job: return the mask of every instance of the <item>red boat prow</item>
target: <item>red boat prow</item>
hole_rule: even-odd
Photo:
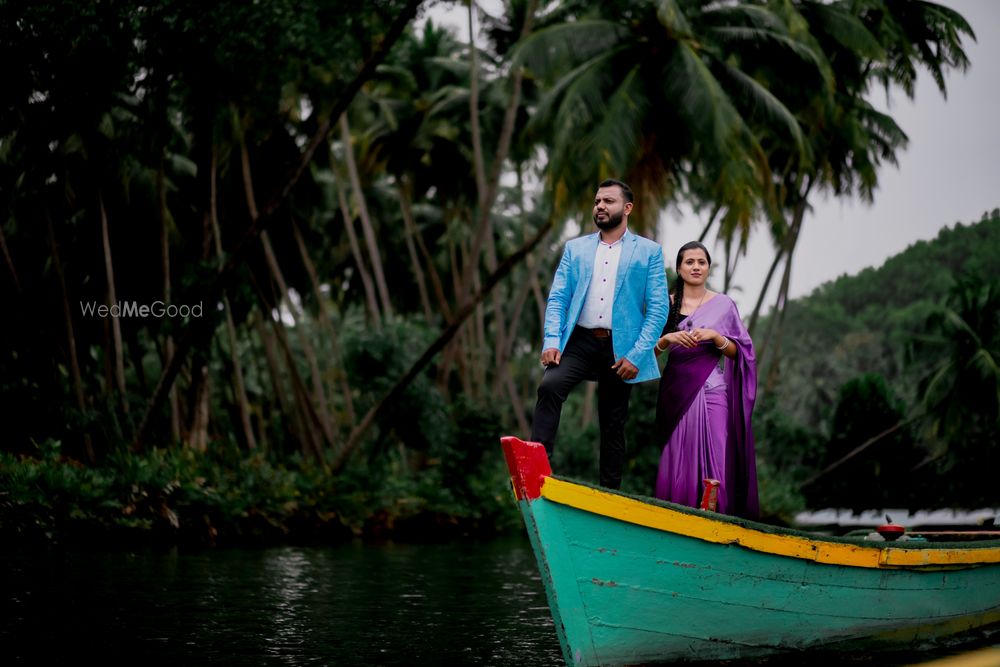
[[[542,483],[544,478],[553,474],[543,444],[525,441],[513,436],[506,436],[501,438],[502,446],[517,500],[531,500],[539,497]]]

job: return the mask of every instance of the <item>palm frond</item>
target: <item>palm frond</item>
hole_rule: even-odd
[[[666,83],[666,99],[676,101],[676,110],[692,127],[700,129],[700,135],[717,155],[726,154],[743,133],[745,126],[741,117],[711,71],[689,43],[680,42],[675,51],[671,69],[677,76]]]
[[[602,52],[575,67],[559,79],[543,96],[530,123],[531,127],[552,122],[553,116],[561,116],[561,112],[552,112],[553,107],[576,103],[567,101],[581,93],[587,99],[595,100],[598,105],[603,107],[602,92],[608,79],[607,64],[628,47],[625,44],[620,47]],[[600,86],[596,90],[587,86]],[[564,116],[561,121],[566,120]]]
[[[944,322],[954,333],[967,336],[977,348],[981,348],[983,343],[977,331],[957,312],[952,309],[946,309],[944,316]]]
[[[819,21],[819,25],[830,38],[858,56],[872,60],[882,60],[885,56],[885,50],[878,40],[858,17],[840,5],[815,3],[811,6],[811,10]]]
[[[647,98],[642,94],[638,65],[627,73],[618,87],[610,93],[607,112],[600,117],[600,121],[587,138],[581,138],[580,149],[584,151],[592,151],[599,156],[598,165],[598,172],[600,179],[624,173],[630,163],[633,162],[642,139],[643,118],[647,112],[646,103]]]
[[[982,379],[989,381],[991,380],[1000,387],[1000,365],[998,365],[997,360],[989,350],[980,347],[973,355],[968,363],[969,367],[977,372]]]
[[[436,56],[424,59],[425,63],[445,71],[462,79],[467,79],[469,72],[469,64],[468,60],[445,56]]]
[[[683,38],[691,35],[691,26],[678,4],[675,0],[659,0],[656,4],[656,14],[659,21],[667,29],[671,36]]]
[[[550,26],[533,33],[513,50],[512,61],[514,67],[524,66],[534,73],[544,78],[550,78],[555,74],[559,74],[572,64],[592,59],[608,49],[619,45],[627,33],[627,28],[616,21],[594,19],[586,19],[577,21]]]
[[[779,31],[787,32],[788,26],[782,18],[770,9],[762,5],[744,4],[734,4],[730,5],[723,5],[707,8],[704,13],[705,19],[713,24],[730,25],[738,21],[742,21],[748,25]]]
[[[936,407],[945,402],[952,391],[953,385],[954,370],[956,366],[955,362],[950,360],[941,364],[929,375],[925,379],[922,394],[927,413],[936,412]]]
[[[792,52],[802,60],[812,64],[825,75],[828,69],[825,57],[811,46],[786,34],[774,30],[743,26],[721,26],[712,28],[711,33],[722,42],[748,42],[752,44],[758,44],[763,41],[770,41]]]
[[[428,111],[428,115],[435,116],[462,105],[467,105],[470,93],[468,88],[461,86],[453,86],[444,86],[433,93],[430,98],[430,107]]]
[[[578,155],[581,137],[587,136],[592,126],[607,115],[607,102],[611,81],[609,70],[601,66],[601,60],[613,57],[614,53],[610,52],[603,56],[592,60],[589,67],[584,69],[570,82],[554,116],[554,149],[557,154],[568,155]]]
[[[764,112],[767,117],[780,122],[788,131],[801,157],[806,155],[806,145],[800,124],[792,112],[779,99],[757,80],[728,62],[723,62],[722,67],[724,72],[733,80],[738,83],[748,99]]]
[[[394,90],[416,90],[418,86],[414,73],[411,69],[399,65],[382,63],[376,69],[378,79],[373,81],[376,85],[385,83]]]

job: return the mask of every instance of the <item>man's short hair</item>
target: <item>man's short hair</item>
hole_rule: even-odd
[[[624,199],[629,203],[634,203],[634,196],[630,187],[622,181],[610,178],[601,182],[598,187],[599,189],[605,187],[618,186],[622,191]]]

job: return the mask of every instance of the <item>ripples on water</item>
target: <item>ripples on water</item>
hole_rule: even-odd
[[[0,550],[0,664],[38,664],[65,660],[146,665],[467,665],[532,667],[564,664],[535,561],[525,538],[501,541],[439,545],[346,545],[337,547],[207,551],[195,554],[161,553],[112,553]],[[799,665],[904,665],[930,659],[934,654],[899,656],[824,655],[815,653],[725,664],[791,667]]]
[[[559,665],[563,661],[534,560],[525,540],[441,545],[347,545],[338,547],[208,551],[196,554],[131,553],[9,552],[1,556],[4,622],[0,626],[0,663],[27,664],[76,657],[138,664],[202,665],[206,664],[249,665]]]

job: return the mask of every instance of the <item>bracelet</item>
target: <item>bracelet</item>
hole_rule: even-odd
[[[659,339],[655,345],[654,344],[654,349],[658,352],[663,352],[667,349],[665,348],[660,348]]]
[[[729,345],[731,340],[727,337],[723,337],[725,338],[725,343],[721,346],[716,346],[716,349],[720,351],[724,351]]]

